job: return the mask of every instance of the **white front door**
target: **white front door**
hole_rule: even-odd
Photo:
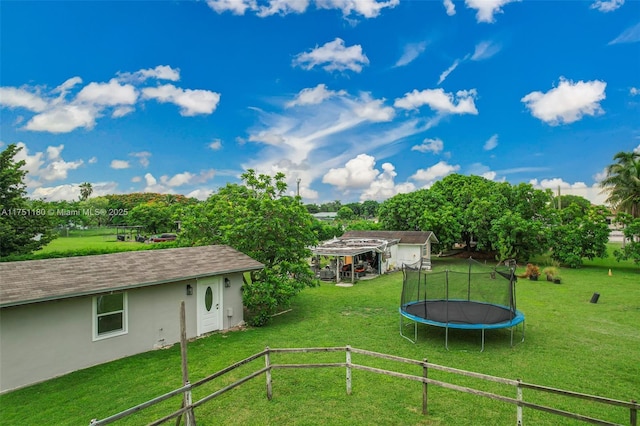
[[[198,279],[197,289],[198,319],[197,334],[200,335],[213,331],[222,329],[223,322],[222,317],[223,308],[222,303],[222,277],[207,277],[209,278]]]

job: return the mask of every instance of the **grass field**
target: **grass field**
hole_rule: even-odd
[[[144,247],[144,243],[140,243],[133,241],[118,241],[116,238],[116,228],[100,228],[98,229],[60,231],[59,236],[40,250],[39,253],[62,252],[67,252],[80,251],[88,249],[102,249],[118,251],[133,250],[138,250]]]
[[[480,353],[480,333],[474,331],[450,330],[449,351],[444,348],[444,329],[419,326],[419,342],[415,345],[399,336],[399,300],[403,274],[393,273],[343,289],[328,282],[303,291],[295,300],[291,311],[275,317],[269,326],[215,334],[189,343],[190,378],[193,382],[267,347],[291,347],[350,346],[444,365],[527,382],[628,401],[640,397],[640,272],[636,266],[611,260],[591,262],[578,270],[562,269],[563,284],[557,285],[542,281],[518,280],[518,308],[526,314],[526,341],[511,348],[508,330],[488,331],[485,352]],[[353,395],[345,395],[344,369],[308,369],[304,370],[276,370],[273,374],[274,399],[266,400],[264,378],[255,379],[195,410],[198,425],[264,425],[269,424],[322,425],[490,425],[515,423],[515,406],[432,386],[429,390],[430,415],[421,415],[421,384],[360,371],[353,372]],[[155,351],[101,365],[0,396],[0,425],[54,424],[59,425],[89,424],[91,418],[103,418],[181,386],[179,345]],[[629,411],[548,395],[538,395],[526,390],[524,399],[628,425]],[[515,397],[513,389],[434,371],[429,377]],[[179,408],[179,400],[172,400],[115,424],[145,424]],[[226,377],[217,379],[194,394],[196,400],[263,366],[263,362],[252,363]],[[272,362],[344,362],[344,353],[328,354],[274,355]],[[531,425],[582,424],[525,408],[524,423]],[[419,375],[420,367],[354,356],[353,362]],[[451,260],[434,260],[434,268],[446,268]],[[594,291],[601,294],[598,304],[588,303]]]

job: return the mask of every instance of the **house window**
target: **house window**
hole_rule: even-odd
[[[99,340],[105,338],[121,335],[127,333],[127,297],[126,293],[116,293],[97,296],[93,298],[93,320],[94,340]]]

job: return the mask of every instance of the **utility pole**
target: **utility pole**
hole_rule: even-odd
[[[297,178],[297,195],[299,198],[300,194],[300,186],[301,178]]]
[[[562,208],[561,202],[561,198],[560,185],[558,185],[558,210],[561,210]]]

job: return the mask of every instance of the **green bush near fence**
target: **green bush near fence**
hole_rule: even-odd
[[[304,290],[295,300],[291,311],[275,317],[269,326],[215,334],[190,342],[188,350],[190,377],[193,382],[265,348],[350,346],[409,358],[496,376],[627,401],[640,398],[640,332],[640,272],[631,263],[593,262],[580,269],[562,269],[562,285],[541,281],[519,280],[517,286],[518,308],[526,314],[526,342],[510,347],[508,330],[487,331],[485,352],[480,352],[480,335],[477,331],[449,330],[449,352],[444,349],[444,329],[420,326],[417,345],[400,337],[398,308],[403,274],[394,273],[344,289],[329,283]],[[436,387],[429,387],[430,414],[422,416],[422,384],[361,371],[353,371],[353,395],[346,395],[344,369],[278,370],[273,371],[273,400],[266,400],[264,377],[257,378],[195,410],[198,425],[263,425],[268,424],[325,425],[490,425],[515,423],[515,406]],[[103,418],[181,386],[180,345],[154,351],[72,373],[63,377],[0,396],[0,424],[15,425],[35,424],[88,425],[92,418]],[[525,390],[525,400],[624,424],[630,420],[628,411],[546,394],[539,395]],[[143,425],[178,409],[181,401],[174,399],[115,424]],[[264,366],[264,361],[250,364],[195,391],[196,400]],[[515,397],[512,389],[433,371],[429,377]],[[344,362],[344,353],[273,356],[272,362]],[[524,424],[535,425],[581,424],[576,422],[524,408]],[[368,365],[421,376],[421,368],[382,360],[366,361]],[[450,261],[434,260],[434,268],[446,268]],[[600,293],[599,303],[589,303],[593,292]],[[352,362],[365,363],[364,359],[355,355]]]

